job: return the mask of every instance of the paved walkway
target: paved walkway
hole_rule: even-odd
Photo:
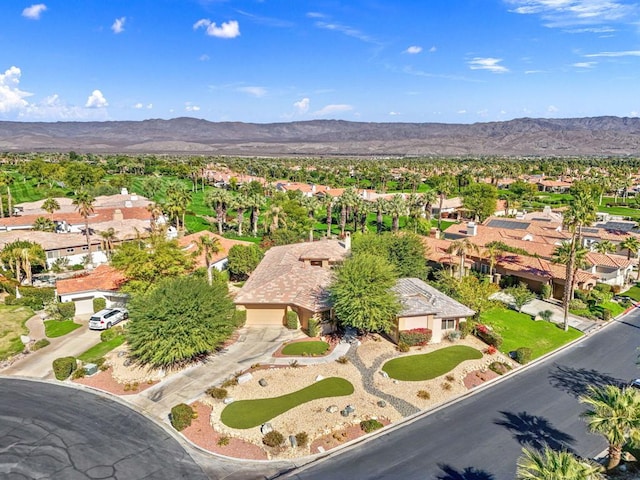
[[[76,323],[81,323],[81,327],[62,337],[47,339],[51,342],[48,346],[22,357],[0,372],[4,375],[20,376],[41,379],[54,379],[52,368],[52,363],[54,359],[64,356],[78,356],[92,346],[100,342],[100,332],[89,330],[88,325],[88,316],[75,318]],[[40,315],[35,315],[25,322],[29,330],[29,337],[33,340],[46,339],[43,321]]]

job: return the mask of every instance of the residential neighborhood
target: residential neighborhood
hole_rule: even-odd
[[[38,188],[38,173],[12,169],[1,186],[0,257],[2,264],[2,313],[11,319],[13,342],[2,355],[1,372],[6,376],[35,378],[118,397],[176,432],[184,441],[214,455],[279,463],[318,458],[362,439],[377,439],[375,432],[436,410],[527,373],[527,367],[603,334],[625,316],[633,319],[640,300],[639,271],[640,233],[630,191],[585,180],[586,164],[571,175],[554,176],[523,173],[533,165],[523,161],[521,174],[500,179],[468,174],[466,164],[450,161],[457,176],[430,169],[389,168],[383,177],[363,162],[288,165],[289,178],[268,179],[239,161],[235,168],[202,161],[190,170],[119,178],[117,161],[101,173],[101,178],[70,190],[62,179],[53,190]],[[330,167],[349,177],[327,185],[301,180]],[[615,450],[601,457],[610,470],[635,467],[634,461]],[[579,401],[589,403],[597,388],[616,388],[630,396],[635,392],[615,384],[582,391]],[[149,166],[167,172],[173,163],[155,160]],[[293,402],[286,408],[279,403],[285,396]]]

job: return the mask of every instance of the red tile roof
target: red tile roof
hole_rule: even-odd
[[[230,249],[235,245],[243,245],[247,246],[252,244],[251,242],[229,239],[208,231],[202,231],[193,234],[187,235],[178,239],[178,244],[186,251],[195,255],[195,263],[197,267],[207,267],[204,251],[197,255],[197,241],[202,237],[206,236],[219,242],[220,247],[220,251],[212,255],[212,263],[214,264],[227,257]]]
[[[58,295],[65,294],[93,291],[117,291],[126,279],[123,273],[108,265],[99,265],[93,272],[68,279],[59,280],[55,283]]]

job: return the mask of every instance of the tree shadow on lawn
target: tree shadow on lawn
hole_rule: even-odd
[[[576,368],[555,364],[549,374],[549,380],[551,385],[577,398],[587,394],[589,385],[596,387],[603,387],[609,385],[623,386],[626,382],[622,380],[592,369]]]
[[[439,464],[438,466],[442,469],[443,473],[437,477],[437,480],[495,480],[495,477],[491,474],[485,471],[476,469],[475,467],[467,467],[462,470],[458,470],[450,465]]]
[[[572,436],[557,429],[545,418],[523,412],[515,413],[502,411],[501,414],[505,417],[504,420],[497,420],[493,423],[505,427],[513,433],[514,437],[520,445],[532,447],[537,450],[542,450],[545,446],[549,446],[552,450],[560,450],[565,449],[570,451],[569,445],[575,441]]]

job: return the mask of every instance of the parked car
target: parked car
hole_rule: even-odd
[[[112,308],[108,309],[104,309],[97,312],[89,319],[89,328],[95,330],[102,330],[111,328],[114,325],[128,318],[128,311],[124,308]]]
[[[629,386],[639,389],[640,389],[640,379],[633,379],[629,384]]]

